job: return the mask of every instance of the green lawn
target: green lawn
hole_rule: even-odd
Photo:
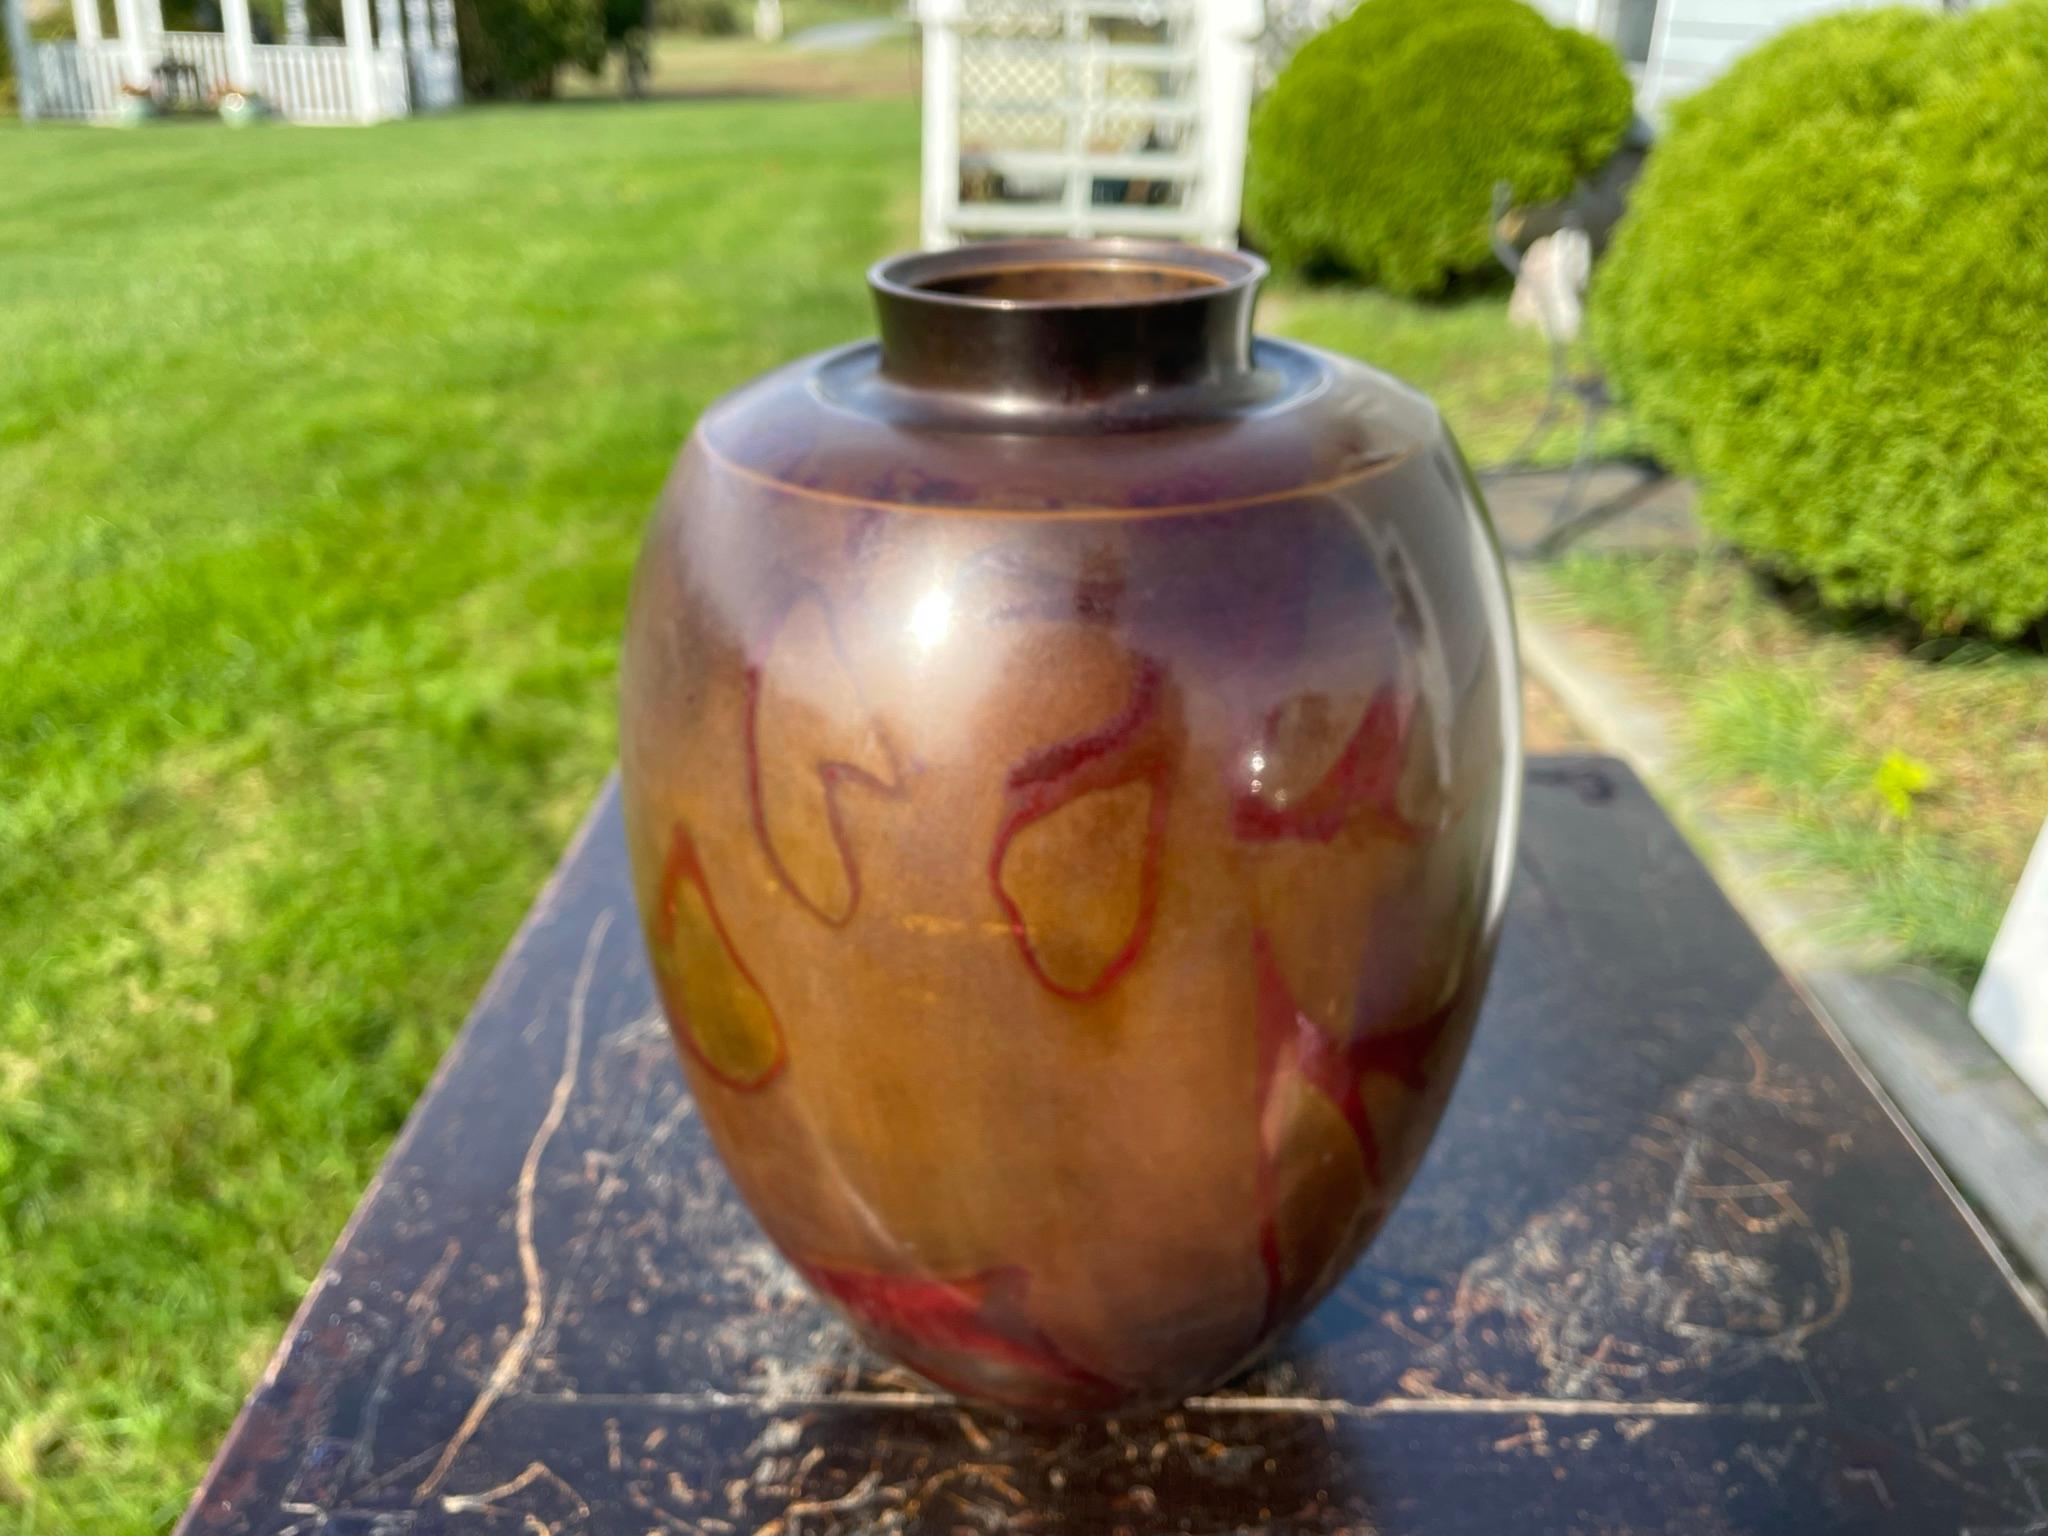
[[[171,1519],[399,1121],[610,764],[616,634],[641,521],[676,445],[704,403],[753,372],[866,327],[861,268],[912,230],[916,123],[899,104],[739,104],[478,112],[372,130],[0,131],[0,990],[0,1530],[146,1532]]]
[[[1262,308],[1261,322],[1266,328],[1366,359],[1430,392],[1456,433],[1469,461],[1479,466],[1498,464],[1519,449],[1538,420],[1552,374],[1547,346],[1538,337],[1507,328],[1504,287],[1427,305],[1377,291],[1340,287],[1298,287],[1281,284]],[[1531,463],[1568,465],[1578,449],[1582,419],[1575,404],[1568,404],[1553,427],[1526,452]],[[1617,411],[1602,421],[1595,445],[1602,454],[1618,454],[1629,447],[1626,421]],[[1589,359],[1575,355],[1574,369],[1590,368]]]
[[[0,1531],[120,1536],[172,1520],[389,1139],[611,761],[615,634],[643,513],[693,415],[718,392],[779,361],[867,330],[863,265],[915,236],[916,119],[909,101],[733,102],[480,111],[368,130],[230,132],[194,123],[133,132],[0,126],[0,1027]],[[1502,327],[1500,296],[1440,311],[1324,292],[1282,295],[1285,324],[1388,362],[1479,420],[1475,446],[1505,445],[1535,412],[1541,353]]]
[[[663,33],[652,40],[645,94],[648,98],[762,96],[916,96],[920,85],[919,56],[913,37],[903,35],[858,48],[819,49],[757,42],[750,35],[711,39]],[[557,87],[563,98],[617,98],[624,87],[616,55],[598,75],[565,68],[558,77]]]
[[[1628,556],[1586,553],[1550,570],[1554,615],[1580,625],[1616,660],[1641,672],[1677,713],[1690,783],[1774,869],[1826,910],[1839,937],[1876,944],[1967,984],[1979,970],[2048,804],[2048,658],[2037,648],[1972,641],[1919,642],[1894,625],[1829,616],[1798,593],[1780,592],[1728,554]]]

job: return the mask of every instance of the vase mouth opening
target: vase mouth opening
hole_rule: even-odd
[[[993,242],[897,256],[875,264],[868,279],[876,293],[941,306],[983,310],[1123,309],[1214,301],[1235,292],[1248,296],[1268,272],[1265,263],[1249,253],[1211,249],[1172,242],[1123,239],[1045,239]]]
[[[1012,418],[1047,406],[1085,410],[1134,396],[1146,401],[1142,414],[1158,415],[1160,393],[1173,392],[1172,410],[1201,409],[1203,396],[1242,394],[1252,367],[1252,309],[1266,263],[1246,253],[1169,242],[1126,239],[1049,239],[994,242],[887,258],[868,273],[881,331],[880,373],[896,385],[951,394],[981,412]]]

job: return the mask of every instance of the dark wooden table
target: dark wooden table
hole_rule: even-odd
[[[443,1534],[985,1531],[1753,1532],[2048,1533],[2048,1334],[1953,1193],[1768,958],[1637,783],[1612,761],[1548,759],[1532,765],[1518,881],[1500,964],[1467,1073],[1428,1162],[1395,1220],[1341,1289],[1254,1375],[1157,1421],[1026,1426],[960,1406],[870,1357],[799,1286],[736,1204],[702,1136],[652,1000],[628,893],[616,800],[608,793],[542,897],[347,1230],[185,1519],[189,1532]]]

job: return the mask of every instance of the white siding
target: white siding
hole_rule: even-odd
[[[1710,82],[1740,56],[1787,27],[1825,13],[1894,3],[1938,11],[1943,0],[1526,0],[1555,24],[1578,27],[1614,42],[1617,26],[1626,27],[1621,14],[1655,3],[1654,21],[1649,24],[1649,53],[1645,63],[1629,65],[1642,111],[1654,117],[1663,105]],[[1266,0],[1270,51],[1262,79],[1269,81],[1291,49],[1308,35],[1349,11],[1356,0]],[[1639,50],[1643,32],[1635,32]]]
[[[1639,85],[1639,99],[1646,112],[1652,110],[1709,82],[1738,57],[1779,31],[1817,15],[1842,9],[1867,8],[1867,0],[1663,0],[1658,39]],[[1939,9],[1939,0],[1904,0],[1928,9]]]

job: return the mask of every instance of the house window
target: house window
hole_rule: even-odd
[[[1595,32],[1611,43],[1625,62],[1639,67],[1648,61],[1660,0],[1600,0]]]

